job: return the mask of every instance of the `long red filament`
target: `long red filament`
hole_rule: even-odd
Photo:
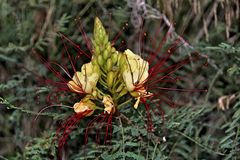
[[[67,139],[69,135],[79,122],[81,120],[88,114],[92,112],[92,110],[88,110],[80,113],[76,113],[69,118],[68,118],[66,122],[65,121],[57,131],[56,136],[58,139],[58,158],[61,159],[62,155],[62,151]]]

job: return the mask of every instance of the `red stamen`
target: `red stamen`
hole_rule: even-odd
[[[108,136],[109,128],[110,126],[110,130],[112,127],[111,128],[112,124],[112,112],[111,112],[107,122],[105,133],[104,144],[106,144]],[[111,129],[110,131],[111,133]]]
[[[84,51],[81,49],[81,47],[74,42],[69,38],[63,34],[64,33],[59,32],[60,36],[67,40],[69,43],[70,41],[70,45],[71,43],[74,47],[75,50],[76,48],[78,55],[79,53],[79,57],[80,56],[83,54],[89,58],[90,59],[91,59],[91,55],[89,55]]]
[[[81,24],[78,20],[76,20],[78,27],[81,33],[86,44],[88,49],[91,53],[92,55],[92,51],[91,42],[88,37]]]
[[[103,112],[89,122],[87,125],[87,127],[85,133],[85,144],[89,143],[88,142],[88,135],[89,129],[93,127],[95,122],[97,122],[99,118],[100,118],[104,115],[105,115],[104,118],[108,115],[104,114],[104,112]]]
[[[98,128],[100,128],[98,129],[96,129],[96,141],[99,145],[100,144],[99,131],[101,128],[102,130],[102,128],[104,124],[107,119],[108,115],[107,113],[104,113],[105,116],[98,122],[99,126]]]
[[[67,54],[67,56],[69,60],[71,65],[74,72],[75,74],[76,70],[76,69],[73,63],[72,57],[71,57],[69,53],[68,48],[64,42],[63,40],[65,39],[61,36],[61,40],[64,46],[65,50]]]
[[[163,60],[159,60],[158,63],[153,66],[150,70],[149,76],[153,74],[154,72],[155,71],[161,68],[166,62],[172,54],[174,54],[175,51],[178,47],[178,43],[181,42],[177,39],[174,45],[164,53],[161,59]]]
[[[123,34],[123,31],[127,28],[128,24],[129,23],[125,23],[125,24],[122,28],[117,34],[118,35],[114,36],[113,40],[111,41],[111,45],[114,46],[119,37]]]
[[[141,97],[141,101],[144,105],[146,109],[147,113],[147,125],[148,129],[147,127],[148,132],[152,132],[153,130],[153,123],[151,117],[150,111],[150,107],[148,103],[143,99]]]
[[[74,115],[67,119],[67,121],[63,123],[59,129],[58,129],[56,133],[56,137],[58,138],[58,158],[61,159],[62,155],[62,151],[67,139],[69,135],[79,122],[81,120],[88,114],[92,112],[92,110],[87,110],[87,111],[79,113],[74,114]]]
[[[156,59],[157,55],[162,48],[170,34],[171,34],[171,28],[169,28],[168,32],[167,32],[159,44],[158,48],[154,51],[154,54],[151,54],[151,55],[147,61],[151,64],[155,59]],[[155,46],[154,44],[153,46]]]
[[[209,90],[203,89],[186,89],[172,88],[158,87],[157,88],[161,90],[174,91],[187,92],[206,92]]]

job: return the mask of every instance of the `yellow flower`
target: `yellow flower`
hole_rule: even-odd
[[[133,53],[131,50],[127,49],[123,54],[125,55],[126,61],[125,65],[128,67],[125,67],[122,73],[124,82],[128,91],[130,91],[130,92],[134,90],[136,86],[140,84],[140,85],[144,84],[148,76],[148,72],[149,66],[148,62],[144,60],[139,56]]]
[[[112,99],[109,95],[106,95],[104,96],[102,101],[105,107],[104,111],[108,113],[109,115],[112,111],[114,114],[115,110],[114,103]]]
[[[135,96],[136,101],[134,105],[134,108],[137,109],[139,105],[141,97],[142,98],[144,99],[152,96],[154,95],[150,92],[147,92],[145,88],[143,87],[141,88],[140,88],[136,91],[130,92],[130,93],[134,98]]]
[[[76,113],[79,113],[84,112],[88,110],[92,110],[91,112],[86,115],[87,116],[88,116],[92,115],[94,111],[94,107],[95,105],[91,100],[87,100],[87,101],[83,99],[84,100],[82,100],[79,102],[74,104],[73,108]]]
[[[74,75],[71,81],[67,82],[69,83],[67,84],[70,89],[71,90],[78,93],[91,93],[94,91],[99,78],[99,69],[97,65],[93,65],[90,61],[89,63],[84,64],[81,69],[81,72],[77,71]]]

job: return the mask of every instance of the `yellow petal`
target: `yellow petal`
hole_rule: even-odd
[[[134,105],[134,108],[137,109],[139,105],[140,101],[140,97],[138,97]]]
[[[133,53],[131,50],[127,49],[123,54],[125,54],[125,56],[127,63],[126,62],[127,66],[123,71],[122,74],[123,75],[123,79],[128,90],[129,91],[133,91],[136,85],[140,84],[144,84],[146,79],[147,79],[148,75],[149,66],[148,62],[144,60],[139,56]]]
[[[102,101],[105,107],[104,111],[106,111],[109,115],[111,112],[115,112],[115,109],[114,104],[112,98],[108,95],[106,96],[104,96]]]
[[[89,63],[84,64],[81,69],[81,72],[77,71],[77,73],[76,71],[71,81],[68,82],[68,87],[73,91],[80,93],[86,92],[87,93],[91,93],[93,92],[95,88],[99,78],[99,74],[97,69],[95,66],[95,69],[93,65],[90,61]]]
[[[133,91],[135,87],[134,84],[133,78],[131,73],[128,69],[127,71],[125,71],[122,73],[123,79],[125,83],[126,87],[128,91]]]
[[[71,91],[79,93],[83,93],[83,91],[81,87],[76,83],[73,81],[69,81],[67,85],[68,85],[68,86]]]
[[[89,114],[85,115],[88,116],[92,115],[94,111],[92,107],[94,107],[91,105],[94,105],[90,102],[91,103],[87,102],[83,102],[81,101],[77,103],[75,103],[73,107],[75,112],[78,113],[84,112],[88,110],[92,110]]]
[[[105,111],[109,114],[113,111],[113,107],[107,107],[103,110]]]

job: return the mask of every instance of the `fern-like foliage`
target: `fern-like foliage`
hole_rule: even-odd
[[[219,145],[220,150],[224,152],[227,156],[223,159],[227,160],[234,159],[238,159],[240,156],[240,125],[239,127],[240,121],[240,100],[238,97],[238,102],[233,106],[234,112],[232,112],[226,122],[222,127],[223,130],[225,135],[220,139],[220,147]]]

